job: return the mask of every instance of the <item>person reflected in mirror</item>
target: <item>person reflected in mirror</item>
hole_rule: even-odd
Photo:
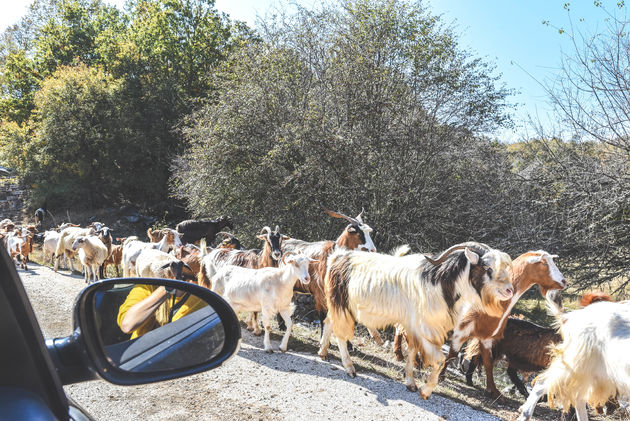
[[[132,289],[119,309],[117,320],[118,325],[123,332],[131,335],[131,339],[135,339],[156,328],[177,320],[206,306],[206,302],[188,292],[162,286],[139,284]]]

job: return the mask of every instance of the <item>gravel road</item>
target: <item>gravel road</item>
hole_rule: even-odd
[[[70,395],[98,420],[274,420],[278,419],[295,420],[391,420],[498,420],[493,416],[434,394],[428,401],[421,400],[418,394],[408,392],[402,383],[368,372],[359,372],[357,378],[351,379],[346,376],[339,361],[323,362],[315,355],[291,351],[291,340],[288,354],[262,352],[262,337],[255,337],[244,329],[241,351],[223,366],[208,372],[171,381],[141,386],[116,386],[103,381],[94,381],[66,386],[66,392]],[[18,270],[46,338],[69,335],[72,328],[72,309],[75,297],[84,286],[82,277],[69,275],[66,270],[56,274],[51,269],[31,263],[28,271]]]

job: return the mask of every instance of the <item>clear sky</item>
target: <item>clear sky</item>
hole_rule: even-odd
[[[558,69],[562,50],[570,51],[571,47],[567,34],[561,35],[556,28],[542,24],[542,20],[549,20],[553,26],[569,29],[569,16],[564,7],[566,0],[426,0],[422,2],[447,22],[456,22],[461,45],[475,55],[483,57],[497,65],[497,72],[502,74],[502,80],[508,87],[521,91],[513,99],[519,106],[516,115],[517,120],[524,120],[528,114],[544,118],[549,109],[545,93],[536,80],[553,79]],[[230,15],[232,19],[244,20],[251,26],[256,26],[256,16],[262,16],[283,4],[290,4],[279,0],[216,0],[217,9]],[[573,0],[570,7],[571,20],[576,28],[591,31],[604,28],[606,15],[602,10],[594,7],[592,0]],[[31,0],[4,0],[0,17],[0,26],[2,30],[25,13]],[[620,13],[616,6],[618,0],[601,0],[607,10],[616,13]],[[293,0],[292,3],[298,3],[306,7],[318,4],[323,0]],[[104,0],[122,8],[124,0]],[[515,138],[519,135],[507,133],[503,136]],[[523,125],[516,131],[523,134]]]

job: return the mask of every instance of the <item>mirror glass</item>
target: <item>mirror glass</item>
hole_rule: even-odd
[[[106,356],[111,364],[119,369],[131,372],[155,372],[189,367],[208,362],[222,351],[225,340],[225,330],[217,313],[207,302],[191,293],[180,290],[167,290],[163,286],[144,284],[121,284],[105,285],[94,294],[94,311],[95,329]]]

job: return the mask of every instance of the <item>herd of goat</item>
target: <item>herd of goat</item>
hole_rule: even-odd
[[[546,394],[551,404],[558,402],[565,412],[574,407],[578,420],[588,420],[586,404],[599,410],[611,401],[630,398],[630,302],[614,302],[604,294],[592,294],[584,297],[581,310],[563,312],[560,293],[567,284],[552,255],[542,250],[526,252],[513,260],[505,253],[478,242],[467,242],[453,246],[438,255],[409,254],[409,246],[401,246],[389,254],[378,253],[370,235],[372,230],[362,219],[363,212],[354,218],[326,209],[328,215],[346,220],[346,227],[336,240],[309,242],[296,239],[265,226],[256,237],[262,241],[262,249],[244,250],[236,236],[221,230],[233,227],[229,216],[214,220],[185,220],[172,229],[147,230],[149,242],[140,241],[139,237],[112,238],[111,229],[96,221],[86,228],[67,224],[40,234],[41,218],[36,224],[17,227],[9,220],[0,221],[0,236],[11,256],[24,270],[35,241],[41,243],[45,261],[57,270],[62,259],[73,270],[73,256],[78,255],[87,282],[103,279],[108,265],[114,265],[118,277],[121,265],[124,277],[134,276],[168,278],[195,282],[220,294],[239,312],[249,312],[248,328],[261,335],[259,316],[264,330],[264,350],[273,353],[269,337],[271,319],[279,313],[286,328],[279,349],[286,352],[291,328],[291,303],[294,292],[311,293],[322,328],[318,356],[326,358],[331,335],[335,333],[344,369],[350,377],[357,376],[347,348],[358,322],[365,326],[376,343],[383,344],[378,329],[395,326],[394,353],[397,360],[404,360],[403,342],[408,343],[404,385],[425,399],[429,397],[449,363],[466,344],[466,358],[470,361],[466,378],[471,385],[474,369],[482,364],[485,368],[487,389],[494,398],[500,396],[493,377],[493,367],[499,358],[507,359],[509,377],[527,400],[520,410],[519,420],[530,419],[537,401]],[[508,316],[517,301],[532,285],[537,285],[556,321],[557,329],[542,327],[528,321]],[[419,363],[431,368],[425,383],[418,390],[414,377],[414,366]],[[530,393],[518,375],[517,371],[540,372]],[[442,354],[442,346],[450,335],[449,356]],[[216,248],[207,247],[218,235],[223,237]]]

